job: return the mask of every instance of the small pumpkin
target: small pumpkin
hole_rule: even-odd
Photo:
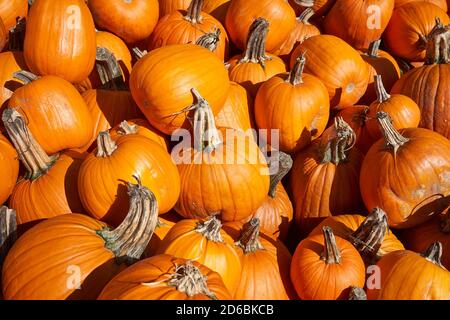
[[[19,166],[18,155],[16,151],[7,139],[0,133],[0,175],[2,178],[2,182],[0,185],[0,205],[4,203],[10,196],[17,181],[19,173]]]
[[[380,278],[380,288],[374,287],[367,288],[367,298],[370,300],[380,299],[378,300],[448,300],[450,293],[450,276],[449,271],[444,268],[441,263],[442,251],[442,244],[438,242],[434,242],[424,253],[421,254],[407,250],[395,251],[383,257],[377,264],[381,271]]]
[[[297,247],[293,256],[290,272],[291,278],[295,288],[301,300],[326,300],[347,299],[351,286],[364,287],[365,281],[365,267],[362,259],[358,252],[351,243],[344,239],[334,235],[332,228],[324,225],[322,234],[313,235],[303,240]]]
[[[9,30],[17,25],[18,20],[26,18],[28,13],[28,0],[9,0],[7,1],[1,1],[0,6],[0,17],[4,25],[6,30]]]
[[[205,0],[204,6],[203,10],[218,20],[223,25],[225,25],[226,14],[231,3],[231,0]]]
[[[261,85],[256,96],[255,103],[255,117],[257,125],[260,129],[279,129],[279,134],[278,141],[280,150],[289,153],[293,153],[309,145],[312,141],[320,136],[325,129],[328,122],[330,106],[328,92],[324,84],[316,77],[302,72],[307,62],[304,53],[297,60],[290,73],[281,73],[272,77]],[[272,144],[269,134],[267,143]]]
[[[132,134],[138,134],[148,138],[156,142],[168,152],[169,152],[167,140],[165,136],[150,125],[149,121],[142,119],[134,119],[130,120],[125,120],[115,127],[110,130],[111,139],[115,140],[122,136]]]
[[[165,254],[155,256],[141,261],[126,269],[111,280],[105,287],[98,298],[100,300],[230,300],[231,296],[224,284],[219,274],[213,271],[209,268],[195,261],[175,257]]]
[[[230,80],[242,85],[250,94],[254,98],[261,84],[272,77],[277,74],[286,72],[286,67],[283,61],[278,57],[274,55],[266,53],[266,38],[269,26],[269,22],[263,18],[257,18],[250,27],[249,36],[246,47],[245,53],[232,57],[229,61],[229,74]]]
[[[3,293],[6,300],[31,300],[96,299],[109,280],[132,263],[139,259],[152,235],[157,222],[158,212],[158,205],[155,197],[151,191],[141,185],[128,184],[129,202],[129,210],[126,218],[120,226],[113,230],[103,223],[85,215],[77,214],[64,215],[52,218],[42,222],[30,229],[16,241],[5,260],[3,270]],[[78,282],[75,276],[71,282],[70,275],[76,273],[80,276]]]

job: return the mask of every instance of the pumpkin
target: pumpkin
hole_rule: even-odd
[[[366,64],[356,50],[342,40],[332,35],[319,35],[307,39],[296,47],[291,56],[290,67],[293,68],[296,60],[302,52],[305,52],[305,56],[308,63],[305,67],[304,72],[313,75],[320,79],[328,89],[331,107],[344,107],[353,105],[361,98],[367,89],[368,81],[368,74],[369,70]]]
[[[389,229],[387,221],[387,215],[381,208],[374,208],[366,217],[358,214],[352,214],[340,215],[327,218],[318,225],[309,235],[317,235],[322,233],[323,227],[327,226],[333,229],[334,234],[352,243],[354,247],[358,250],[363,258],[369,265],[374,263],[385,255],[391,252],[405,249],[403,245]]]
[[[128,184],[129,202],[129,211],[126,218],[120,226],[112,230],[107,225],[90,217],[79,214],[64,215],[52,218],[42,222],[30,229],[16,241],[6,258],[3,269],[3,293],[6,300],[31,300],[96,299],[109,280],[128,265],[139,259],[151,237],[157,221],[158,213],[158,205],[154,194],[149,190],[141,185]]]
[[[442,245],[444,254],[442,257],[442,265],[448,270],[450,270],[450,255],[447,253],[450,252],[450,210],[447,210],[448,213],[437,215],[427,222],[416,227],[405,230],[402,235],[402,238],[408,249],[415,252],[423,252],[434,242],[440,242]]]
[[[364,1],[354,0],[340,0],[333,6],[326,16],[324,22],[324,31],[328,34],[335,35],[348,43],[355,48],[360,49],[367,49],[372,41],[376,40],[381,36],[388,24],[394,9],[394,0],[368,0]]]
[[[302,300],[326,300],[347,299],[351,286],[363,287],[365,283],[365,267],[362,259],[358,252],[351,243],[344,239],[334,235],[331,227],[325,226],[322,234],[313,235],[300,242],[296,249],[292,259],[290,274],[296,291]]]
[[[154,29],[158,21],[159,15],[159,7],[158,0],[136,0],[132,1],[114,0],[91,0],[87,3],[92,14],[95,22],[101,29],[109,31],[120,37],[128,44],[132,44],[148,38]]]
[[[59,0],[56,5],[54,0],[36,0],[31,7],[27,20],[24,47],[24,58],[31,72],[38,75],[52,75],[60,77],[72,83],[80,82],[87,78],[94,66],[96,53],[95,28],[92,17],[86,4],[81,0]]]
[[[151,239],[145,251],[144,252],[143,257],[147,258],[155,255],[159,249],[161,243],[171,229],[177,222],[181,221],[181,217],[173,210],[169,212],[158,216],[158,221]]]
[[[410,98],[404,95],[398,94],[393,94],[391,95],[387,93],[383,83],[382,77],[379,75],[375,75],[375,85],[377,97],[377,100],[372,103],[369,107],[369,112],[367,115],[368,120],[366,124],[367,129],[374,142],[382,138],[382,134],[376,120],[376,116],[377,112],[382,111],[387,112],[390,116],[394,127],[399,130],[406,128],[417,128],[420,120],[420,110],[416,103]]]
[[[266,48],[268,52],[272,53],[283,43],[295,26],[295,12],[286,0],[232,0],[228,9],[225,21],[225,25],[232,41],[239,49],[244,50],[248,44],[248,40],[252,31],[251,26],[257,17],[262,18],[270,24],[270,28],[267,32]]]
[[[262,204],[269,190],[269,170],[265,159],[253,138],[238,130],[227,129],[226,134],[216,128],[211,108],[208,103],[194,88],[193,93],[197,98],[194,111],[193,124],[194,140],[192,145],[190,136],[172,150],[172,157],[178,165],[181,183],[181,193],[175,208],[178,213],[185,218],[205,218],[219,212],[221,221],[235,221],[244,219],[254,213]]]
[[[191,92],[191,88],[196,88],[209,102],[214,114],[218,113],[226,101],[230,85],[226,68],[215,54],[206,49],[194,44],[184,44],[180,45],[172,45],[156,49],[146,55],[135,64],[130,79],[130,89],[133,97],[141,110],[152,125],[159,130],[169,135],[181,127],[188,125],[186,111],[194,102],[194,98]]]
[[[434,242],[424,253],[421,254],[407,250],[397,251],[391,253],[383,257],[377,264],[381,271],[380,278],[380,288],[367,288],[367,296],[369,300],[373,300],[377,299],[384,300],[448,300],[450,293],[450,276],[449,271],[444,268],[440,262],[442,255],[442,244],[438,242]]]
[[[409,128],[397,131],[394,127],[387,112],[381,111],[376,114],[383,137],[371,146],[363,162],[360,175],[360,188],[363,200],[368,209],[378,206],[387,213],[389,226],[393,228],[410,228],[429,220],[433,214],[441,212],[449,205],[450,181],[448,173],[450,169],[450,141],[442,136],[428,129],[416,128]]]
[[[289,271],[291,260],[291,255],[283,243],[261,232],[260,221],[258,218],[253,218],[248,222],[244,224],[237,222],[226,223],[223,228],[233,237],[241,261],[242,269],[239,284],[234,294],[233,298],[237,300],[284,300],[295,299],[296,295],[289,277]]]
[[[261,83],[269,79],[273,76],[280,73],[286,72],[286,67],[283,61],[277,56],[266,53],[266,38],[269,26],[269,22],[263,18],[257,18],[250,27],[249,36],[245,52],[242,54],[234,56],[229,60],[229,74],[230,80],[236,82],[244,87],[254,99]]]
[[[226,31],[218,20],[206,13],[202,11],[204,0],[192,0],[192,1],[187,11],[175,11],[161,18],[155,28],[149,39],[149,43],[148,47],[150,51],[160,47],[175,44],[195,43],[199,37],[207,33],[216,29],[220,30],[218,45],[214,52],[222,61],[228,58],[228,37]]]
[[[415,101],[419,106],[421,113],[421,117],[419,127],[426,128],[437,132],[450,139],[450,115],[447,110],[450,100],[450,92],[448,88],[450,85],[450,58],[448,54],[445,50],[435,50],[441,46],[446,49],[450,44],[447,36],[448,32],[446,27],[439,23],[435,27],[435,33],[429,40],[427,50],[427,61],[426,65],[408,71],[401,79],[396,82],[391,91],[393,93],[406,95]]]
[[[297,10],[301,12],[309,8],[310,8],[315,11],[315,16],[317,17],[321,17],[327,14],[329,11],[334,5],[336,1],[337,0],[289,0],[289,3]]]
[[[255,212],[252,216],[242,221],[244,223],[249,221],[253,218],[257,218],[259,219],[262,230],[272,237],[284,241],[287,239],[288,232],[293,218],[293,207],[288,195],[281,181],[291,169],[293,162],[292,158],[287,154],[279,152],[278,170],[270,176],[270,189],[265,201],[263,203]]]
[[[319,140],[314,141],[305,151],[297,154],[291,174],[291,188],[294,201],[296,228],[302,234],[307,234],[324,219],[332,215],[345,214],[349,212],[357,212],[363,206],[359,190],[359,173],[363,159],[361,152],[354,148],[355,134],[348,124],[340,118],[335,118],[334,125],[328,128]]]
[[[417,62],[424,61],[426,52],[427,38],[434,28],[436,19],[438,19],[444,24],[450,24],[450,19],[446,12],[434,4],[422,1],[418,2],[414,1],[401,6],[395,9],[391,19],[383,35],[384,43],[389,51],[393,54],[409,61]]]
[[[189,6],[192,0],[158,0],[159,4],[160,18],[164,17],[166,15],[178,10],[186,10]]]
[[[158,131],[149,124],[147,120],[141,119],[133,119],[127,121],[125,120],[115,127],[110,130],[110,134],[112,139],[116,140],[121,136],[132,134],[138,134],[148,138],[156,142],[168,152],[168,143],[165,137]]]
[[[279,150],[289,153],[293,153],[309,145],[311,141],[319,137],[325,129],[328,122],[330,106],[328,92],[324,84],[316,77],[302,72],[307,64],[304,53],[297,60],[290,73],[282,73],[274,76],[262,84],[258,91],[255,101],[255,117],[258,128],[270,130],[279,129]],[[271,135],[269,135],[267,143],[271,144]]]
[[[85,158],[80,169],[78,180],[78,186],[80,197],[84,207],[91,216],[117,227],[123,221],[127,206],[127,200],[125,184],[134,176],[138,176],[141,180],[143,185],[152,190],[158,200],[160,213],[166,213],[172,208],[178,198],[180,187],[179,177],[177,169],[166,150],[157,143],[139,134],[131,134],[120,137],[116,140],[112,140],[108,130],[100,133],[97,139],[97,148]]]
[[[308,38],[320,34],[320,30],[314,25],[309,22],[309,19],[314,15],[314,11],[310,8],[306,8],[296,19],[296,24],[294,28],[289,35],[281,45],[274,52],[275,55],[279,56],[287,63],[289,63],[290,55],[296,46]]]
[[[448,7],[447,2],[447,0],[395,0],[395,8],[396,8],[408,3],[422,1],[432,3],[438,6],[443,10],[447,12]]]
[[[155,256],[141,261],[126,269],[111,280],[105,287],[98,298],[100,300],[230,300],[231,296],[224,284],[219,274],[213,271],[209,268],[195,261],[175,257],[165,254]]]
[[[10,196],[17,181],[18,176],[19,172],[19,168],[18,155],[16,151],[6,138],[0,133],[0,175],[2,178],[2,182],[0,186],[0,205],[4,203]]]
[[[22,52],[13,52],[8,51],[0,53],[0,109],[2,110],[6,106],[9,99],[12,95],[14,91],[22,85],[20,81],[13,76],[14,73],[27,69],[23,56]]]
[[[223,26],[225,23],[226,15],[228,11],[228,9],[231,3],[231,0],[205,0],[204,4],[203,11],[209,14],[218,20]]]
[[[213,216],[205,220],[187,219],[182,220],[173,226],[160,244],[158,254],[167,254],[186,259],[192,259],[216,272],[220,274],[225,285],[231,294],[234,293],[241,279],[241,263],[238,254],[233,245],[233,240],[226,232],[222,230],[222,225],[219,219]]]
[[[379,49],[379,46],[382,40],[375,40],[369,46],[367,52],[361,54],[362,59],[369,65],[369,83],[366,91],[364,95],[360,100],[359,103],[364,104],[370,104],[378,97],[375,90],[374,75],[381,75],[387,92],[389,93],[394,84],[400,77],[402,73],[398,64],[394,57],[393,57],[387,52]]]
[[[36,140],[47,153],[52,154],[66,149],[79,148],[83,146],[90,141],[92,133],[92,119],[87,106],[82,97],[72,85],[64,79],[54,76],[44,76],[40,78],[31,73],[24,71],[20,71],[14,75],[25,84],[23,86],[15,90],[8,103],[9,108],[17,109],[27,120],[27,124],[30,130],[33,134]]]
[[[6,1],[1,1],[0,6],[0,17],[4,25],[4,26],[7,31],[15,27],[18,21],[19,20],[27,17],[28,11],[28,0],[8,0]]]

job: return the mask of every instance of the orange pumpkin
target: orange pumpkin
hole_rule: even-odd
[[[164,17],[166,15],[178,10],[186,10],[189,6],[192,0],[158,0],[159,4],[160,18]]]
[[[231,3],[231,0],[205,0],[203,10],[218,20],[223,26],[225,23],[226,15],[228,11],[228,9]]]
[[[320,79],[326,86],[329,94],[331,107],[345,107],[353,105],[362,97],[366,90],[368,85],[368,74],[369,70],[366,64],[356,50],[342,40],[332,35],[319,35],[307,39],[296,47],[291,56],[290,65],[292,69],[296,60],[301,53],[304,52],[308,63],[305,67],[305,73],[313,75]]]
[[[297,60],[290,73],[282,73],[274,76],[262,84],[258,91],[255,101],[255,117],[257,125],[260,129],[266,129],[268,130],[279,129],[279,134],[278,141],[280,150],[289,153],[293,153],[309,145],[312,141],[320,136],[325,129],[328,122],[330,106],[328,92],[324,84],[316,77],[302,72],[307,62],[303,53]],[[271,139],[272,135],[268,135],[268,144],[272,144]]]
[[[4,263],[3,270],[3,293],[6,300],[51,300],[74,299],[96,299],[108,281],[128,265],[139,259],[152,235],[158,216],[158,207],[155,197],[151,191],[140,185],[132,185],[128,185],[130,207],[127,217],[119,227],[113,230],[103,223],[85,215],[73,214],[55,217],[42,222],[32,228],[19,238],[11,249]]]
[[[171,229],[177,222],[181,221],[181,217],[173,210],[169,212],[158,216],[158,221],[151,239],[145,251],[144,252],[143,257],[147,258],[156,255],[156,253],[159,249],[161,243]]]
[[[214,51],[217,56],[223,61],[228,58],[228,49],[229,43],[227,33],[219,21],[205,12],[202,12],[204,0],[192,0],[192,1],[187,11],[175,11],[161,18],[155,28],[149,39],[149,45],[148,47],[150,51],[160,47],[175,44],[195,43],[200,37],[206,33],[219,29],[220,31],[217,47]]]
[[[368,209],[379,206],[387,213],[389,226],[393,228],[408,228],[413,227],[430,219],[432,215],[443,211],[449,204],[448,197],[450,193],[450,182],[447,175],[450,170],[450,141],[442,136],[430,130],[418,128],[409,128],[397,131],[394,127],[387,112],[378,112],[376,116],[384,138],[379,140],[370,148],[362,164],[360,178],[360,189],[365,204]]]
[[[2,51],[5,47],[8,41],[8,32],[5,27],[3,23],[1,17],[0,20],[0,51]]]
[[[289,0],[289,2],[297,11],[302,12],[307,9],[310,8],[315,12],[315,17],[320,17],[325,16],[334,5],[336,1],[337,0]]]
[[[415,2],[422,1],[432,3],[438,6],[443,10],[447,12],[448,8],[448,0],[395,0],[395,8],[399,7],[403,5],[411,2]]]
[[[136,0],[132,1],[114,0],[89,0],[88,5],[91,11],[95,21],[98,26],[103,29],[111,32],[123,39],[127,44],[132,44],[148,38],[154,29],[158,21],[159,15],[159,7],[158,0]]]
[[[56,2],[52,0],[35,0],[28,14],[24,46],[24,54],[25,60],[30,70],[37,75],[51,75],[58,76],[72,83],[80,82],[87,78],[94,66],[96,53],[95,28],[93,20],[88,8],[83,0],[60,0]]]
[[[327,300],[346,299],[348,298],[351,286],[363,287],[365,283],[365,267],[362,259],[358,252],[351,243],[339,237],[335,237],[331,227],[323,227],[323,235],[319,234],[310,236],[301,242],[296,249],[292,259],[290,272],[292,281],[301,300]]]
[[[17,25],[18,20],[26,18],[28,13],[28,0],[9,0],[5,1],[0,1],[0,17],[4,25],[6,30],[9,30]]]
[[[286,72],[286,67],[283,61],[278,57],[274,55],[266,53],[266,38],[269,26],[269,22],[263,18],[259,18],[254,21],[250,27],[249,36],[246,48],[245,53],[232,57],[229,61],[229,74],[230,80],[235,82],[241,85],[249,92],[252,97],[255,97],[259,87],[262,83],[269,79],[273,76],[280,73]]]
[[[18,176],[19,172],[19,168],[18,155],[16,151],[6,138],[0,133],[0,175],[2,178],[2,183],[0,186],[0,205],[4,203],[10,196],[17,181]]]
[[[224,284],[219,274],[213,271],[207,267],[197,262],[179,258],[164,254],[155,256],[141,261],[123,271],[111,280],[103,290],[98,299],[101,300],[219,300],[230,300],[231,296]]]
[[[215,54],[206,49],[194,44],[184,44],[182,45],[172,45],[156,49],[146,55],[135,64],[130,79],[130,88],[134,99],[145,116],[154,127],[167,134],[171,134],[175,130],[188,125],[186,111],[194,102],[194,98],[191,92],[191,88],[196,88],[209,102],[215,114],[219,112],[227,98],[230,85],[226,68]]]

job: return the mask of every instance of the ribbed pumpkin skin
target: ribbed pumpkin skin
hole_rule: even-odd
[[[431,215],[445,208],[441,208],[444,204],[442,198],[450,194],[450,179],[449,175],[450,167],[450,141],[438,134],[430,130],[418,128],[407,128],[399,131],[403,137],[410,140],[399,147],[395,155],[392,149],[386,149],[384,139],[378,140],[370,149],[366,155],[361,169],[360,182],[361,195],[367,208],[381,207],[388,216],[389,226],[395,228],[408,228],[413,227],[430,219]]]
[[[194,98],[190,90],[194,88],[207,100],[215,114],[219,112],[227,98],[230,85],[226,68],[215,54],[206,49],[194,44],[185,44],[183,45],[173,45],[155,49],[136,63],[131,74],[130,87],[133,97],[143,113],[154,127],[167,134],[171,134],[175,130],[183,126],[189,125],[184,112],[176,116],[174,114],[194,104]]]
[[[87,5],[81,0],[36,0],[31,7],[27,21],[27,28],[24,45],[24,56],[27,64],[32,72],[39,75],[53,75],[58,76],[72,83],[80,82],[87,78],[94,66],[96,53],[95,26]]]
[[[208,13],[219,21],[224,25],[225,23],[226,15],[228,11],[228,9],[231,3],[231,0],[205,0],[203,10],[204,11]]]
[[[8,100],[12,95],[14,91],[22,85],[20,81],[13,78],[13,73],[23,70],[27,69],[23,56],[23,52],[12,52],[9,51],[1,53],[0,54],[0,107],[2,110]],[[0,126],[3,127],[3,122]]]
[[[2,182],[0,185],[0,205],[2,205],[8,198],[12,192],[17,180],[19,172],[19,165],[17,152],[7,139],[0,133],[0,175],[2,178]]]
[[[78,188],[83,205],[90,215],[100,220],[105,221],[114,226],[118,226],[125,216],[129,206],[126,188],[126,182],[133,182],[133,176],[141,177],[142,185],[153,191],[158,202],[160,213],[166,213],[173,207],[178,198],[179,192],[179,177],[178,172],[168,153],[157,143],[143,136],[133,134],[124,136],[116,140],[117,148],[110,157],[96,157],[96,150],[86,157],[80,169],[78,180]]]
[[[201,15],[202,21],[195,24],[185,19],[186,11],[176,11],[161,18],[159,21],[150,37],[148,47],[149,51],[169,45],[195,43],[200,37],[209,32],[213,32],[214,28],[219,28],[221,32],[216,50],[214,52],[221,61],[228,59],[228,50],[229,42],[226,30],[224,28],[220,22],[210,15],[202,11]]]
[[[76,214],[69,214],[49,219],[38,224],[20,237],[9,252],[4,263],[2,277],[4,299],[10,300],[45,300],[82,299],[96,299],[102,289],[110,279],[125,267],[116,264],[114,254],[105,247],[105,241],[95,232],[107,226],[87,216]],[[75,285],[78,270],[80,272],[81,290],[77,290]]]
[[[450,87],[450,64],[440,64],[438,65],[428,65],[413,69],[409,71],[399,80],[395,84],[392,89],[392,93],[396,93],[403,94],[409,97],[417,103],[421,112],[419,127],[426,128],[435,131],[450,139],[450,115],[447,108],[450,103],[450,90],[447,89]]]
[[[9,101],[9,107],[15,109],[26,117],[28,127],[33,134],[36,140],[49,155],[66,149],[79,148],[87,144],[91,138],[93,125],[91,116],[84,100],[74,87],[69,82],[55,76],[45,76],[16,90]]]
[[[120,37],[126,42],[130,44],[146,39],[153,31],[158,20],[159,14],[159,7],[158,0],[136,0],[132,1],[114,0],[89,0],[88,5],[96,23],[101,29],[110,31]]]
[[[164,17],[164,16],[173,12],[177,10],[186,10],[189,6],[191,0],[158,0],[159,4],[160,18]]]
[[[239,49],[244,50],[246,45],[249,29],[254,20],[259,17],[264,18],[269,21],[269,30],[266,42],[266,48],[269,53],[273,52],[282,44],[284,40],[295,27],[295,12],[286,0],[233,0],[229,6],[225,21],[226,28],[233,42]]]
[[[241,264],[239,256],[233,245],[233,240],[224,230],[219,231],[224,242],[216,242],[209,240],[203,235],[195,230],[200,221],[193,219],[184,219],[173,226],[162,241],[157,254],[167,254],[181,258],[187,259],[191,259],[203,265],[220,274],[223,281],[229,292],[233,294],[240,282],[241,278]]]
[[[0,16],[6,30],[9,30],[16,25],[18,16],[20,18],[26,18],[28,13],[28,0],[8,0],[6,1],[1,1],[0,6]]]
[[[424,44],[420,38],[421,35],[426,36],[430,33],[436,23],[435,19],[438,17],[444,25],[450,24],[450,19],[446,12],[434,4],[426,2],[411,2],[400,7],[395,10],[383,36],[384,42],[389,51],[393,54],[404,59],[417,62],[425,60],[425,48]]]
[[[169,279],[168,275],[174,274],[177,266],[185,264],[187,260],[163,254],[155,256],[138,262],[119,274],[110,281],[103,290],[98,299],[101,300],[210,300],[209,297],[203,294],[197,294],[191,297],[184,293],[177,291],[176,287],[167,285]],[[219,274],[193,260],[193,265],[200,269],[203,276],[207,277],[206,284],[210,291],[220,300],[231,300],[230,294],[226,288]],[[143,283],[151,284],[145,286]]]
[[[347,239],[349,235],[356,231],[361,224],[362,224],[366,217],[358,214],[349,214],[345,215],[340,215],[327,218],[318,225],[310,234],[310,236],[315,235],[320,235],[323,233],[322,229],[324,226],[328,226],[332,228],[334,234],[344,239]],[[386,234],[381,244],[381,246],[378,252],[380,255],[384,255],[394,251],[401,250],[405,249],[403,245],[391,231],[386,233]]]
[[[420,1],[432,3],[438,6],[443,10],[447,12],[448,8],[448,1],[444,0],[395,0],[395,8],[399,7],[405,4],[412,2],[418,2]]]
[[[436,265],[422,257],[418,253],[407,250],[393,252],[383,257],[377,264],[381,271],[380,277],[381,281],[381,289],[367,289],[367,300],[448,300],[450,296],[450,275],[448,271]]]
[[[297,58],[301,52],[305,52],[305,56],[307,61],[304,72],[315,76],[321,80],[327,88],[330,98],[330,103],[331,107],[346,107],[355,104],[363,95],[367,89],[368,81],[368,67],[356,50],[342,40],[332,35],[319,35],[307,39],[302,43],[297,46],[291,56],[290,67],[292,68]]]
[[[77,181],[78,172],[81,165],[81,159],[73,158],[65,154],[62,154],[48,172],[35,180],[22,180],[18,182],[14,189],[9,202],[9,206],[17,212],[17,222],[19,225],[56,216],[74,212],[85,212],[78,196]]]

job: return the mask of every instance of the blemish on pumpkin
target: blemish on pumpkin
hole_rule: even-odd
[[[347,85],[345,89],[346,93],[351,93],[355,88],[355,84],[353,83],[351,83]]]

